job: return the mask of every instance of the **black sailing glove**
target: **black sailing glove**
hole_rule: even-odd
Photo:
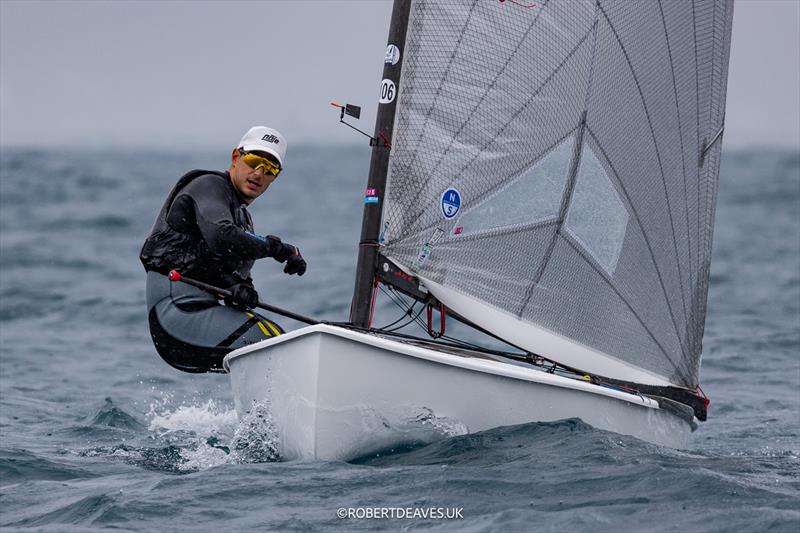
[[[287,243],[283,243],[279,237],[269,235],[264,238],[267,240],[269,248],[269,255],[277,261],[282,263],[287,262],[283,272],[291,275],[295,274],[302,276],[305,272],[307,268],[307,264],[300,253],[298,248]]]
[[[230,306],[239,307],[255,307],[258,305],[259,299],[258,293],[250,283],[239,283],[228,288],[228,291],[231,292],[231,296],[225,298],[225,303]]]
[[[308,265],[300,253],[299,249],[294,246],[295,252],[292,256],[290,256],[283,271],[289,275],[296,274],[301,277],[306,271]]]
[[[295,252],[295,247],[281,241],[281,239],[275,236],[267,235],[265,238],[268,244],[268,255],[281,263],[286,262]]]

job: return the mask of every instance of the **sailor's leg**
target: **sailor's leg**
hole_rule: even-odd
[[[221,305],[212,295],[193,287],[178,283],[164,285],[162,279],[151,279],[153,272],[148,277],[148,300],[150,329],[154,344],[158,352],[167,363],[174,367],[187,372],[223,372],[222,361],[227,353],[237,348],[279,335],[284,332],[278,325],[255,313]],[[160,296],[152,306],[151,302]]]

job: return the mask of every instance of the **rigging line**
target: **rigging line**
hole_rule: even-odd
[[[460,342],[466,347],[471,347],[474,349],[485,351],[490,351],[500,353],[499,351],[489,349],[482,346],[449,336],[444,335],[434,340],[443,339],[448,339],[453,342]],[[415,318],[417,323],[424,332],[428,335],[428,328],[426,323],[419,317],[426,306],[424,306],[417,314]],[[517,347],[498,337],[494,337],[505,343],[520,349],[522,348]],[[510,352],[502,352],[505,353],[512,353]],[[465,324],[469,326],[471,324]],[[457,322],[458,318],[456,318]]]
[[[412,316],[413,312],[413,308],[416,304],[416,300],[410,307],[405,301],[401,295],[397,294],[391,288],[385,289],[383,285],[380,285],[381,291],[391,299],[393,303],[404,311],[404,314],[399,319],[392,323],[379,329],[386,329],[394,325],[401,320],[402,320],[407,316]]]
[[[397,331],[409,325],[414,322],[421,326],[421,321],[420,316],[425,309],[424,304],[417,313],[413,316],[405,323],[392,329],[386,329],[386,331],[392,332]]]
[[[556,68],[536,89],[514,115],[509,118],[509,119],[493,138],[480,147],[475,156],[474,156],[457,171],[453,175],[461,175],[473,163],[478,159],[479,155],[501,135],[531,103],[547,85],[561,70],[583,44],[591,33],[591,28],[572,49]],[[419,219],[422,217],[425,208],[420,205],[415,212],[413,220]],[[418,235],[428,230],[439,222],[435,222],[416,231],[414,235]],[[415,197],[415,202],[422,193],[422,189],[419,188]]]
[[[393,301],[394,304],[403,309],[407,314],[409,309],[407,305],[400,295],[396,295],[394,291],[390,292],[386,289],[385,289],[383,284],[379,285],[381,292],[382,292]]]
[[[456,342],[448,341],[443,341],[440,339],[433,340],[429,338],[419,337],[404,333],[379,331],[372,331],[375,333],[396,337],[410,341],[415,341],[428,346],[440,346],[463,349],[470,349],[477,352],[495,355],[527,363],[533,366],[541,368],[544,361],[556,366],[560,372],[566,373],[572,375],[579,374],[583,376],[584,372],[577,371],[548,360],[537,356],[529,357],[530,354],[520,354],[491,349],[475,345],[474,348],[460,345]]]
[[[522,353],[518,354],[497,350],[488,349],[484,347],[477,344],[453,337],[445,335],[438,338],[443,339],[457,344],[465,348],[474,349],[508,357],[524,357],[527,355]]]
[[[379,331],[379,333],[388,333],[405,338],[419,341],[428,344],[448,346],[457,348],[468,349],[480,352],[487,353],[510,358],[521,359],[523,358],[528,359],[528,353],[517,353],[506,351],[490,349],[485,347],[456,338],[445,335],[436,339],[432,339],[425,337],[416,337],[412,335],[403,333],[397,333],[390,331]],[[557,365],[561,368],[565,368],[552,361],[547,361]],[[442,342],[443,339],[448,342]],[[546,359],[542,358],[541,359],[546,361]]]
[[[428,325],[420,318],[422,311],[427,308],[427,304],[423,305],[417,315],[413,317],[413,322],[417,324],[423,331],[427,335],[429,334]],[[411,320],[403,326],[404,327],[411,324]],[[394,329],[399,329],[398,327]]]
[[[413,322],[417,322],[422,327],[424,325],[419,317],[425,309],[425,305],[423,305],[417,313],[412,316],[413,308],[417,304],[416,300],[413,305],[409,307],[405,302],[405,301],[399,294],[395,295],[392,289],[392,293],[386,292],[381,284],[382,291],[399,307],[405,310],[405,314],[393,323],[380,329],[388,331],[396,331],[409,325]],[[403,319],[407,314],[410,318],[407,322],[390,330],[388,328]]]
[[[537,24],[538,21],[547,4],[546,1],[526,30],[524,35],[518,41],[513,51],[509,53],[505,63],[499,70],[491,84],[486,87],[479,101],[475,104],[465,120],[456,132],[452,135],[446,148],[440,151],[440,155],[429,175],[434,176],[446,154],[455,142],[457,138],[466,126],[472,119],[476,111],[481,105],[487,97],[489,93],[495,86],[500,76],[507,68],[516,53],[526,40],[529,34]],[[409,205],[415,205],[421,194],[423,189],[419,187],[417,193],[411,201]],[[420,141],[427,125],[429,116],[433,109],[432,105],[420,134]],[[532,98],[526,102],[514,116],[518,116],[531,102]],[[423,211],[419,209],[411,218],[411,220],[417,220]],[[458,44],[451,59],[454,58],[457,51],[461,44],[461,36],[459,36]],[[453,174],[457,176],[475,160],[474,157],[466,166],[462,167],[462,171]],[[552,73],[540,87],[540,89],[552,78]],[[481,151],[494,140],[494,138],[482,147]],[[416,161],[418,152],[416,152],[412,163]],[[440,88],[444,84],[445,76],[440,83]],[[508,124],[506,124],[501,131],[504,131]],[[472,9],[469,16],[472,17]],[[563,63],[555,71],[559,70]],[[574,51],[568,55],[569,58]],[[538,90],[533,94],[538,94]],[[449,70],[450,65],[448,65],[448,74]],[[437,98],[439,93],[437,89]]]
[[[675,233],[675,227],[666,179],[660,152],[648,106],[644,96],[642,88],[632,64],[626,48],[623,44],[610,18],[601,5],[598,3],[599,8],[610,28],[625,58],[631,74],[635,82],[646,115],[654,146],[661,175],[667,208],[667,212],[669,217],[675,256],[674,256],[680,283],[680,290],[684,313],[684,324],[688,321],[687,311],[685,299],[685,291],[682,272],[677,249],[677,241]],[[680,344],[685,357],[686,351],[682,338],[679,333]],[[672,312],[670,302],[668,304]]]
[[[405,333],[374,330],[369,330],[362,328],[355,327],[350,323],[336,323],[347,328],[363,331],[367,333],[375,333],[398,337],[423,343],[430,345],[438,345],[447,346],[464,349],[471,349],[478,352],[493,354],[504,357],[527,363],[537,367],[543,367],[544,362],[550,364],[560,372],[572,375],[588,375],[585,371],[579,370],[566,366],[533,353],[528,352],[524,353],[515,353],[506,351],[496,350],[476,345],[472,349],[468,346],[462,346],[439,339],[433,340],[428,337],[418,337]],[[452,340],[463,343],[467,341],[460,341],[451,337],[446,337]],[[420,325],[427,334],[427,331],[424,323]]]
[[[673,92],[675,99],[676,112],[678,128],[678,132],[681,148],[681,156],[683,176],[684,200],[684,210],[686,222],[686,229],[689,269],[689,284],[690,288],[694,287],[694,281],[695,275],[693,266],[692,247],[692,241],[690,228],[688,202],[687,174],[686,169],[685,146],[683,138],[683,131],[674,63],[664,10],[662,0],[658,0],[658,4],[661,17],[670,65],[672,80]],[[695,331],[696,327],[695,323],[696,317],[693,311],[695,305],[693,292],[689,296],[693,299],[690,303],[692,310],[691,315],[687,317],[689,332],[689,342],[692,353],[695,351],[696,344]]]
[[[413,313],[413,309],[417,302],[414,303],[409,309],[405,310],[403,314],[397,319],[389,324],[376,329],[388,330],[404,319],[409,316]]]
[[[405,327],[413,323],[415,324],[427,335],[428,331],[427,326],[419,317],[421,315],[421,311],[413,319],[413,321],[410,321],[402,326]],[[394,328],[393,332],[396,331],[400,328]],[[423,311],[426,307],[422,307]]]
[[[680,346],[680,333],[673,313],[670,304],[667,292],[659,266],[655,258],[654,251],[637,210],[632,202],[627,190],[611,160],[602,145],[594,134],[591,128],[587,126],[586,130],[607,163],[618,186],[618,190],[623,194],[626,203],[643,236],[661,288],[664,299],[667,305],[675,331]]]

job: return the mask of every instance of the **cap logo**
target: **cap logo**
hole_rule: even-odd
[[[261,139],[261,140],[272,143],[279,144],[279,140],[278,137],[273,134],[265,134]]]

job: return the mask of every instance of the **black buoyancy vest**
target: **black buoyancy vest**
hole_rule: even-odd
[[[230,177],[226,172],[203,170],[192,170],[180,178],[166,200],[140,253],[140,259],[146,271],[154,271],[167,275],[171,269],[178,270],[183,275],[225,288],[237,283],[248,281],[254,258],[235,257],[229,254],[224,257],[211,251],[199,231],[180,231],[169,224],[168,219],[172,206],[180,192],[190,183],[201,176],[215,175],[229,183]],[[231,196],[228,200],[235,225],[247,232],[253,232],[252,224],[249,215],[242,207],[231,186]]]

